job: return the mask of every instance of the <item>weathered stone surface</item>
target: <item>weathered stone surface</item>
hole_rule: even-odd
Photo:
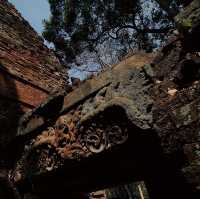
[[[152,91],[154,102],[153,110],[154,127],[153,127],[159,136],[163,150],[176,166],[178,170],[181,170],[181,175],[184,176],[186,181],[191,185],[196,196],[190,196],[199,198],[199,176],[200,168],[197,161],[191,161],[191,153],[198,161],[198,156],[195,155],[196,151],[190,146],[197,146],[200,138],[199,132],[200,128],[199,117],[199,104],[200,82],[199,84],[200,76],[200,59],[198,53],[191,52],[191,45],[188,46],[188,41],[193,43],[197,32],[190,32],[191,36],[178,40],[174,40],[162,49],[160,55],[154,61],[154,75],[155,73],[154,79],[155,83]]]
[[[174,185],[178,183],[184,187],[183,197],[199,198],[198,186],[198,177],[194,178],[199,172],[198,164],[188,161],[184,148],[186,144],[193,143],[199,140],[199,82],[198,70],[199,64],[197,54],[182,51],[183,47],[181,41],[177,39],[168,44],[160,53],[153,63],[147,57],[149,64],[141,67],[120,64],[91,80],[86,81],[81,86],[65,96],[61,94],[53,98],[55,102],[51,101],[38,108],[39,115],[37,109],[28,115],[25,115],[19,128],[18,139],[33,139],[26,147],[24,154],[13,171],[13,179],[15,184],[27,182],[27,175],[34,185],[46,182],[54,174],[54,181],[47,184],[52,188],[57,185],[56,192],[75,186],[78,191],[85,179],[82,168],[84,168],[89,172],[89,164],[99,169],[98,162],[104,157],[108,157],[110,166],[100,166],[103,172],[107,171],[107,179],[113,178],[112,169],[115,162],[115,149],[124,166],[115,166],[117,172],[120,168],[129,172],[130,167],[134,176],[130,176],[133,181],[142,178],[147,180],[150,185],[159,183],[160,178],[166,179],[157,195],[162,196],[161,192],[166,191],[166,184],[171,183],[166,198],[173,192],[177,197],[182,191]],[[89,191],[96,188],[102,188],[102,185],[97,183],[99,175],[95,174],[95,179],[88,174],[89,184],[85,184],[85,190]],[[74,174],[64,173],[65,169],[73,170],[73,165],[77,165],[78,176]],[[191,193],[185,185],[185,181],[178,178],[184,178],[194,189]],[[39,187],[35,189],[38,194],[46,194],[47,189],[44,185],[42,193]],[[46,110],[55,113],[55,117],[49,117],[43,114]],[[58,177],[57,168],[62,170],[64,176]],[[160,169],[166,169],[166,173],[154,174]],[[142,160],[136,155],[135,151],[139,151],[139,156],[146,158]],[[58,106],[57,112],[53,111],[54,103]],[[193,68],[191,73],[186,72],[188,67]],[[155,195],[154,186],[149,189],[154,191],[150,195]],[[108,180],[108,186],[114,182]],[[156,134],[159,138],[159,144],[157,141]],[[73,179],[73,183],[66,180]],[[130,150],[133,156],[129,156]],[[59,96],[61,100],[57,103]],[[122,177],[118,172],[118,177]],[[138,149],[139,145],[143,148]],[[100,171],[100,175],[104,176]]]
[[[148,85],[148,75],[145,69],[148,67],[141,68],[141,66],[149,62],[153,59],[154,55],[147,55],[147,56],[143,53],[136,55],[117,65],[111,70],[106,71],[95,78],[87,81],[81,84],[79,88],[76,89],[61,100],[59,106],[61,107],[58,114],[62,114],[71,110],[75,108],[79,103],[85,102],[82,108],[85,115],[84,117],[89,117],[90,114],[95,114],[99,111],[104,109],[108,106],[118,105],[124,107],[129,117],[137,118],[137,121],[144,121],[144,124],[137,124],[143,128],[148,128],[151,118],[148,114],[146,109],[151,107],[152,102],[148,96],[148,90],[151,85]],[[31,130],[29,129],[28,124],[33,125],[30,121],[32,117],[34,119],[37,114],[37,110],[34,110],[33,114],[29,114],[24,116],[21,120],[21,124],[18,130],[18,135],[23,135],[34,130],[35,130],[44,124],[44,118],[42,115],[38,115],[41,119],[42,123],[34,123],[37,125],[31,128]],[[146,119],[142,120],[138,119],[146,116]],[[43,106],[44,107],[48,104],[48,100]],[[48,111],[51,112],[51,107],[49,107]],[[131,67],[131,63],[135,63]],[[134,61],[139,59],[141,61]],[[127,108],[130,107],[131,111]],[[126,63],[130,63],[127,66]],[[91,98],[88,101],[87,98]],[[146,87],[143,85],[147,85]],[[58,97],[54,97],[55,99]],[[135,105],[132,103],[136,103]]]
[[[47,183],[53,174],[55,182],[49,182],[47,186],[56,187],[56,192],[75,186],[78,191],[85,179],[82,168],[89,172],[89,165],[99,169],[98,160],[110,163],[105,167],[100,164],[103,174],[98,170],[103,180],[106,172],[108,186],[112,184],[112,169],[115,163],[115,169],[117,173],[121,169],[129,173],[129,176],[134,181],[142,178],[149,183],[152,196],[156,193],[155,184],[162,186],[157,194],[159,199],[166,190],[166,184],[170,184],[168,192],[164,197],[168,198],[172,192],[176,196],[181,194],[186,197],[198,198],[199,194],[198,189],[199,185],[198,178],[192,178],[199,173],[198,164],[188,161],[184,148],[186,144],[194,143],[199,140],[199,76],[199,59],[197,54],[188,52],[181,40],[177,38],[169,43],[159,54],[152,63],[150,58],[144,54],[140,57],[144,64],[134,65],[134,57],[131,57],[132,67],[129,61],[120,64],[92,79],[87,81],[67,95],[59,94],[48,101],[28,115],[22,118],[18,133],[18,139],[32,140],[26,147],[24,153],[13,171],[12,178],[15,184],[27,182],[27,175],[33,184]],[[83,189],[90,191],[97,188],[103,188],[102,184],[98,184],[99,175],[95,173],[95,179],[88,174],[89,183]],[[46,194],[48,188],[44,186],[41,192],[40,186],[34,190],[40,195]],[[73,165],[77,165],[76,170],[79,175],[64,173],[66,169],[73,170]],[[123,166],[116,163],[116,154],[122,160]],[[55,114],[52,118],[44,114],[47,110]],[[183,192],[174,185],[178,183],[183,185],[179,185],[185,187]],[[62,169],[63,177],[58,177],[57,168]],[[192,192],[188,190],[187,183],[194,188]],[[156,171],[167,170],[164,174]],[[101,159],[107,156],[110,161]],[[130,175],[130,167],[134,176]],[[73,179],[73,183],[66,180]],[[122,178],[119,172],[117,177]],[[56,112],[52,107],[57,107]],[[135,152],[139,151],[139,157]],[[160,181],[162,177],[165,182]],[[188,71],[188,67],[193,70]],[[140,157],[145,157],[142,161]]]
[[[60,197],[65,194],[81,193],[109,187],[118,184],[122,184],[130,182],[144,180],[151,198],[166,199],[172,198],[195,199],[200,198],[199,183],[199,137],[200,125],[199,121],[200,65],[199,53],[192,51],[188,43],[196,31],[190,33],[186,40],[181,37],[174,38],[164,47],[153,61],[149,55],[141,54],[134,56],[120,64],[92,79],[87,81],[74,90],[56,94],[40,106],[22,118],[20,124],[14,145],[19,149],[16,160],[9,174],[9,182],[23,195],[33,194],[41,198],[51,198]]]
[[[67,78],[66,71],[61,67],[59,62],[52,51],[47,48],[43,43],[43,39],[36,33],[26,20],[24,20],[18,11],[6,0],[1,0],[0,3],[0,99],[0,126],[1,130],[0,137],[0,148],[5,145],[15,136],[19,118],[21,115],[37,106],[46,99],[51,92],[56,90],[57,86],[61,88],[65,87],[67,83]]]
[[[135,56],[136,61],[140,57],[140,63],[126,66],[121,63],[110,70],[106,71],[95,78],[82,83],[82,85],[67,95],[59,94],[48,101],[36,109],[31,113],[27,114],[21,119],[17,139],[21,140],[26,139],[32,140],[26,147],[26,151],[21,159],[16,166],[12,174],[14,182],[18,184],[27,180],[27,175],[30,178],[38,178],[43,174],[48,176],[50,172],[57,172],[58,168],[63,169],[75,163],[76,164],[81,161],[88,161],[96,154],[110,153],[115,146],[124,144],[129,137],[141,136],[150,129],[152,125],[151,108],[153,103],[150,97],[149,93],[152,83],[148,73],[145,68],[149,70],[151,66],[142,68],[142,63],[145,64],[153,59],[153,55],[147,55],[142,53]],[[69,186],[73,187],[72,182],[71,186],[67,180],[64,184],[63,179],[52,181],[53,184],[48,186],[55,186],[54,181],[64,189]],[[129,162],[129,170],[132,166],[139,169],[139,165]],[[127,167],[126,161],[129,161],[129,156],[124,156],[124,167]],[[47,145],[47,152],[39,150]],[[82,174],[79,174],[80,182],[74,181],[81,184]],[[86,189],[92,190],[86,182]],[[92,182],[98,180],[90,176]],[[111,169],[105,172],[110,176]],[[45,130],[41,133],[40,131],[41,127]],[[36,159],[30,159],[28,157],[35,157]],[[45,193],[46,186],[42,189]],[[77,184],[77,190],[81,189]],[[126,147],[122,151],[127,151]],[[49,116],[52,112],[53,117]],[[117,161],[114,157],[113,162]],[[133,56],[130,60],[134,60]],[[48,114],[44,113],[48,110]],[[30,168],[32,174],[30,175]],[[132,131],[132,135],[129,135]],[[106,161],[111,161],[112,159]]]

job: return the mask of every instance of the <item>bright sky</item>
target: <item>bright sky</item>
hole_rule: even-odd
[[[42,24],[42,20],[44,19],[48,19],[48,18],[50,14],[49,5],[47,0],[10,0],[8,1],[15,5],[16,8],[22,15],[31,25],[40,35],[41,33],[43,28]]]

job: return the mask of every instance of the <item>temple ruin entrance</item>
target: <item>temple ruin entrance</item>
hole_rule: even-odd
[[[88,120],[83,124],[83,134],[79,135],[80,142],[86,142],[85,146],[92,150],[92,155],[84,158],[76,159],[66,159],[62,164],[59,169],[43,173],[34,172],[34,167],[38,167],[37,162],[38,162],[36,153],[33,160],[30,157],[26,162],[29,170],[28,177],[21,181],[18,187],[21,193],[25,195],[31,192],[43,199],[49,199],[62,198],[67,195],[71,198],[88,198],[88,193],[94,192],[98,190],[107,189],[118,186],[126,187],[131,183],[144,182],[150,199],[159,199],[180,198],[187,199],[192,195],[192,191],[180,174],[180,166],[184,160],[184,156],[181,154],[168,155],[163,153],[158,136],[155,131],[140,128],[130,121],[124,108],[114,105],[104,110]],[[98,150],[102,147],[93,143],[93,138],[88,130],[92,125],[92,135],[95,135],[95,139],[102,134],[95,134],[99,128],[104,130],[108,133],[110,140],[106,141],[100,137],[100,141],[107,144],[108,148],[103,148],[107,150]],[[140,199],[146,199],[144,193],[141,193],[141,186],[137,186]],[[49,149],[43,147],[41,152]],[[84,140],[89,137],[92,140]],[[113,133],[113,125],[115,127]],[[127,132],[123,132],[125,128]],[[126,195],[129,199],[133,199]]]

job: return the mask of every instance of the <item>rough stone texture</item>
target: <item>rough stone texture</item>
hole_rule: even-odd
[[[57,94],[51,97],[43,104],[21,118],[17,134],[12,144],[18,150],[14,152],[15,156],[8,156],[13,160],[9,168],[5,167],[1,178],[6,181],[14,194],[27,198],[35,197],[42,198],[59,198],[64,194],[74,198],[80,197],[87,198],[85,193],[125,183],[141,181],[145,182],[150,198],[157,199],[182,198],[200,199],[200,182],[199,178],[200,170],[199,146],[200,138],[199,108],[200,76],[200,59],[197,45],[193,50],[188,42],[194,43],[192,36],[197,31],[188,33],[172,38],[166,46],[160,51],[156,57],[140,53],[106,71],[98,76],[81,84],[78,88]]]
[[[132,109],[134,109],[134,105],[130,104],[125,104],[127,100],[135,99],[137,98],[135,107],[138,107],[134,110],[132,110],[137,112],[137,114],[129,114],[130,117],[142,117],[142,113],[146,111],[146,107],[151,106],[152,101],[148,101],[147,97],[148,90],[151,85],[144,86],[142,85],[148,84],[148,79],[144,79],[149,76],[149,71],[151,67],[145,66],[143,70],[142,65],[149,63],[153,59],[154,55],[150,54],[139,53],[115,66],[114,65],[114,70],[110,69],[97,77],[82,83],[79,88],[76,89],[64,97],[65,93],[61,93],[51,98],[40,107],[29,114],[27,114],[21,119],[20,124],[18,130],[18,135],[24,135],[28,132],[35,130],[44,124],[46,120],[43,111],[39,111],[40,112],[38,115],[38,110],[43,110],[43,107],[47,107],[53,99],[57,102],[59,101],[59,106],[57,106],[57,111],[49,111],[50,108],[54,109],[54,106],[49,107],[48,111],[49,112],[55,113],[55,115],[65,112],[69,111],[75,107],[80,103],[85,101],[83,113],[88,113],[92,112],[99,107],[99,110],[104,108],[101,105],[105,106],[105,102],[109,102],[111,107],[115,102],[112,102],[113,97],[116,102],[123,106],[132,106]],[[137,124],[144,128],[148,128],[148,120],[152,120],[149,116],[145,116],[147,117],[143,124]],[[38,123],[29,122],[34,119],[36,115],[42,121]],[[93,98],[88,100],[87,98]],[[123,99],[126,100],[124,103]],[[138,118],[138,122],[140,121]]]
[[[63,193],[68,189],[83,192],[111,186],[116,183],[144,180],[151,198],[170,198],[172,193],[174,198],[180,196],[184,198],[199,198],[199,113],[198,109],[199,103],[199,60],[198,53],[194,53],[185,48],[182,39],[177,38],[171,40],[168,45],[164,47],[156,58],[145,54],[139,54],[134,57],[141,60],[140,65],[131,56],[132,66],[129,61],[120,64],[92,79],[87,81],[73,91],[66,95],[61,93],[51,98],[44,104],[22,118],[18,131],[17,139],[27,141],[23,152],[15,167],[11,176],[11,181],[19,187],[30,183],[30,187],[34,187],[33,193],[42,197],[48,197]],[[49,186],[53,191],[48,196]],[[95,168],[97,173],[91,171]],[[71,173],[65,172],[67,169]],[[62,176],[58,175],[61,171]]]
[[[134,137],[141,136],[151,128],[152,119],[151,114],[152,101],[149,94],[152,83],[149,77],[151,66],[141,67],[145,64],[148,63],[153,59],[154,55],[148,55],[141,53],[130,58],[135,64],[126,66],[122,63],[92,79],[85,82],[78,88],[66,95],[61,93],[53,97],[32,112],[26,115],[21,119],[18,131],[17,139],[22,140],[31,140],[26,146],[26,151],[15,167],[12,176],[13,183],[24,183],[27,179],[27,175],[30,178],[40,178],[41,173],[48,176],[48,172],[57,172],[58,168],[62,170],[71,165],[75,160],[75,165],[80,161],[90,161],[90,158],[99,153],[110,153],[112,148],[117,145],[123,145],[127,141],[129,132],[133,130],[132,140]],[[73,183],[63,179],[72,178],[68,176],[59,177],[47,185],[61,192],[69,186],[73,189],[74,183],[78,183],[75,190],[77,191],[84,187],[88,191],[93,190],[89,181],[82,187],[82,180],[84,180],[84,171],[81,175],[78,171],[77,178]],[[41,183],[45,178],[38,182],[38,186],[34,191],[42,195],[46,195],[47,187],[43,186],[42,191],[39,187],[43,185]],[[94,174],[87,178],[95,182],[93,187],[101,187],[105,186],[103,182],[96,186],[98,178],[93,180]],[[103,179],[108,175],[113,175],[109,168],[105,174],[98,176]],[[129,164],[129,157],[124,156],[124,167]],[[128,171],[130,172],[131,165],[136,163],[130,162]],[[112,177],[107,184],[113,184]],[[38,129],[45,129],[41,134]],[[121,151],[127,151],[126,147]],[[133,167],[139,169],[139,165]],[[46,151],[41,150],[44,146]],[[116,156],[113,161],[117,161]],[[136,61],[139,57],[140,62]],[[58,114],[62,116],[57,118]],[[142,138],[136,138],[135,141]],[[106,161],[112,161],[108,158]],[[137,158],[141,157],[136,154]]]
[[[16,130],[19,118],[22,114],[32,109],[37,106],[48,97],[49,93],[57,90],[57,87],[64,88],[67,83],[67,78],[66,71],[63,69],[52,51],[47,48],[43,43],[43,39],[36,33],[26,20],[24,20],[18,11],[6,0],[0,0],[0,108],[0,126],[1,130],[0,139],[0,147],[1,147],[10,141],[12,137],[16,134]]]
[[[174,197],[193,198],[199,198],[199,113],[198,109],[199,103],[199,58],[197,53],[192,53],[183,47],[182,40],[178,38],[173,40],[165,47],[161,51],[154,61],[144,54],[135,56],[143,60],[140,65],[134,64],[134,56],[132,66],[120,63],[120,64],[92,79],[87,81],[67,95],[60,93],[21,119],[17,139],[30,141],[26,144],[24,152],[16,165],[11,178],[14,184],[27,184],[31,178],[31,184],[35,187],[33,191],[42,197],[46,196],[50,186],[54,190],[51,194],[62,193],[67,188],[71,190],[75,186],[77,191],[89,191],[122,182],[135,181],[142,179],[146,182],[150,197],[161,198],[169,198],[172,193]],[[48,111],[53,113],[52,118],[45,114]],[[92,167],[98,169],[98,173],[91,172]],[[70,174],[64,171],[71,170]],[[62,172],[62,178],[58,173]],[[113,176],[117,173],[117,178]],[[99,162],[103,161],[104,165]],[[47,182],[48,186],[44,186]]]
[[[186,181],[192,184],[195,190],[199,193],[199,174],[200,170],[199,163],[199,155],[198,155],[200,135],[199,110],[200,100],[199,96],[200,92],[200,58],[198,53],[194,53],[178,40],[163,48],[160,54],[160,58],[154,60],[155,64],[155,74],[154,78],[156,83],[152,91],[154,102],[153,114],[154,122],[154,128],[159,135],[162,147],[165,153],[169,155],[174,165],[183,172],[182,175],[186,176]]]

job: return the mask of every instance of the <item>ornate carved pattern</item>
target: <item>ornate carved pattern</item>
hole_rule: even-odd
[[[123,144],[128,138],[128,125],[127,120],[122,120],[124,119],[120,114],[117,116],[113,116],[107,113],[102,112],[90,121],[86,121],[85,124],[82,125],[79,130],[79,138],[81,145],[86,147],[91,153],[99,153],[116,145]],[[117,122],[116,118],[118,118]]]

